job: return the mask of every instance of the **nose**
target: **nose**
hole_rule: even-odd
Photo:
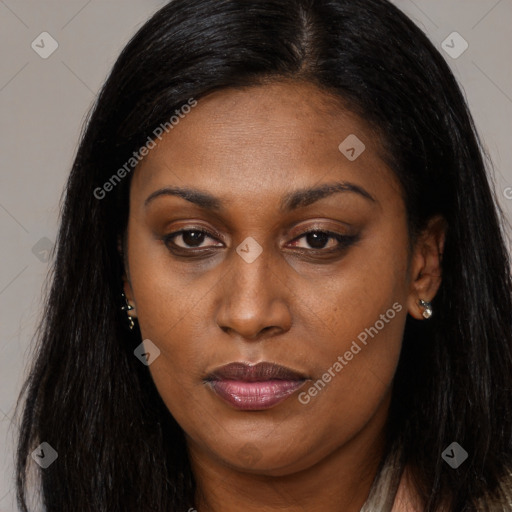
[[[264,250],[256,260],[250,263],[246,261],[233,251],[229,261],[230,269],[218,288],[219,298],[219,305],[216,312],[216,323],[223,331],[240,337],[246,340],[256,340],[288,331],[291,327],[292,319],[289,304],[291,294],[277,268],[277,264],[272,264],[270,251]]]

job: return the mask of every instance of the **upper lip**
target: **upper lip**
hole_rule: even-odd
[[[250,382],[255,382],[273,380],[304,380],[308,378],[303,374],[290,368],[269,362],[260,362],[254,365],[243,362],[233,362],[217,368],[206,376],[206,381],[219,380],[236,380]]]

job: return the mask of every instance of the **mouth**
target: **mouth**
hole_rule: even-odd
[[[231,406],[241,410],[264,410],[275,406],[289,397],[305,383],[308,377],[301,373],[286,367],[273,363],[263,362],[253,365],[241,362],[234,362],[218,368],[209,374],[205,380],[211,390]]]

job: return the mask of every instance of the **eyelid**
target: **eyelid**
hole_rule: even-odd
[[[219,232],[213,228],[200,225],[200,224],[194,225],[196,224],[186,224],[182,227],[174,228],[163,236],[168,237],[180,234],[184,232],[195,231],[199,232],[204,233],[208,236],[224,242],[224,236]]]
[[[298,225],[296,225],[289,231],[292,235],[296,232],[298,235],[314,231],[330,232],[342,235],[344,234],[349,235],[355,230],[354,226],[345,222],[331,220],[329,219],[316,219],[305,227],[303,222]],[[337,233],[341,230],[341,233]]]
[[[310,227],[300,230],[300,232],[296,236],[292,238],[292,241],[303,236],[307,235],[311,233],[322,233],[327,234],[333,236],[342,236],[347,237],[351,235],[349,234],[340,233],[331,229],[323,227]]]

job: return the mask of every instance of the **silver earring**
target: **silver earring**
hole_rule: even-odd
[[[427,319],[431,317],[433,313],[432,306],[431,302],[425,301],[419,298],[419,302],[420,306],[424,308],[423,315],[424,318]]]
[[[125,304],[120,308],[124,311],[127,311],[128,326],[130,330],[133,330],[135,325],[133,319],[128,313],[128,311],[130,311],[134,309],[135,308],[131,305],[130,305],[124,293],[122,291],[121,295]]]

